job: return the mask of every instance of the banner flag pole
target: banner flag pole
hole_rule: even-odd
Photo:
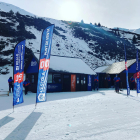
[[[136,68],[137,82],[137,97],[139,92],[140,94],[140,87],[139,83],[140,81],[139,82],[140,78],[139,63],[138,54],[138,50],[137,48],[136,57]]]
[[[37,103],[35,103],[35,108],[36,110]]]
[[[14,106],[19,104],[23,103],[23,85],[24,69],[24,63],[25,47],[25,40],[22,41],[15,46],[13,56],[13,79],[14,83],[13,87],[14,85],[13,90],[13,113],[14,111]]]
[[[47,101],[46,100],[47,84],[48,74],[50,62],[50,58],[51,50],[52,41],[53,31],[54,25],[50,25],[52,26],[49,26],[43,31],[41,41],[40,52],[39,65],[38,82],[37,87],[36,100],[35,109],[37,105],[37,103],[38,103]]]
[[[124,43],[124,47],[125,59],[125,65],[126,73],[126,77],[127,89],[127,98],[129,94],[130,96],[130,90],[128,78],[128,73],[127,60],[126,55],[125,42]]]

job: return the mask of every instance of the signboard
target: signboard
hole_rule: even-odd
[[[75,91],[76,89],[76,75],[71,75],[71,91]]]
[[[38,64],[34,57],[33,57],[29,66],[27,70],[26,69],[26,73],[38,73]]]
[[[47,91],[50,92],[61,92],[62,90],[62,84],[49,84],[48,82],[47,87]]]
[[[88,80],[88,91],[91,91],[92,89],[91,79],[91,75],[89,75],[87,76]]]

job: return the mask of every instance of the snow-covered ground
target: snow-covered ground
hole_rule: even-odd
[[[0,96],[0,140],[20,140],[24,139],[29,140],[139,140],[140,136],[139,129],[140,131],[140,97],[136,95],[136,91],[131,91],[131,94],[128,98],[126,95],[126,90],[120,92],[122,93],[120,94],[115,93],[113,89],[112,90],[100,89],[99,91],[81,92],[71,92],[51,93],[47,94],[48,101],[43,103],[39,103],[35,109],[35,93],[29,93],[26,97],[24,94],[24,102],[22,105],[15,106],[14,113],[12,107],[12,93],[9,97],[7,96]],[[7,110],[2,110],[3,107]]]

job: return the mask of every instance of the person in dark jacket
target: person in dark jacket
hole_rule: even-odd
[[[117,92],[116,87],[116,82],[117,74],[115,78],[114,76],[114,80],[113,78],[114,82],[115,91]]]
[[[26,79],[23,83],[23,85],[25,89],[25,95],[26,95],[29,89],[30,82],[27,77]]]
[[[112,87],[111,86],[111,79],[110,75],[108,75],[107,80],[108,84],[108,88]]]
[[[133,75],[130,79],[131,87],[130,85],[130,90],[133,90],[135,85],[135,78],[134,80]]]
[[[9,86],[9,93],[11,93],[11,87],[12,89],[12,93],[13,91],[13,80],[11,76],[8,80]]]
[[[94,78],[94,91],[96,88],[98,92],[98,84],[99,80],[97,74],[96,74]]]
[[[120,79],[116,74],[116,77],[114,79],[115,85],[115,89],[116,93],[119,93],[119,87]]]

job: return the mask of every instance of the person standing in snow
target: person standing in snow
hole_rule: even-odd
[[[9,93],[11,93],[11,87],[12,89],[12,93],[13,91],[13,80],[11,76],[8,80],[9,86]]]
[[[113,80],[114,82],[115,92],[116,90],[116,82],[117,74],[116,77],[115,76]]]
[[[138,79],[139,83],[139,88],[140,86],[140,74]],[[137,86],[137,76],[135,79],[136,86]],[[135,85],[134,86],[135,88]],[[136,88],[137,88],[138,87],[136,87]]]
[[[108,88],[112,87],[111,86],[111,79],[110,75],[108,75],[107,80],[108,84]]]
[[[25,95],[26,95],[29,89],[30,82],[27,77],[26,79],[23,83],[23,85],[25,89]]]
[[[99,80],[97,74],[96,74],[94,78],[94,91],[96,88],[98,92],[98,84]]]
[[[135,78],[134,80],[133,75],[130,79],[131,87],[130,85],[130,90],[133,90],[135,85]]]
[[[120,79],[116,74],[116,77],[114,79],[115,85],[115,89],[116,93],[119,93],[119,87]]]

